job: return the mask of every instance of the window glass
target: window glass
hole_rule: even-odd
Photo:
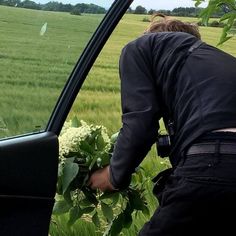
[[[100,22],[101,22],[107,9],[98,6],[91,0],[89,4],[70,4],[63,2],[36,3],[32,1],[5,0],[7,1],[0,1],[0,64],[1,71],[0,76],[0,84],[1,88],[0,99],[0,138],[8,137],[26,133],[37,132],[45,129],[50,116],[63,87],[80,55]]]

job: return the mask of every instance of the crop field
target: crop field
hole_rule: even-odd
[[[94,15],[83,17],[77,17],[66,14],[38,11],[0,6],[0,64],[1,68],[0,81],[1,85],[0,108],[0,137],[8,136],[31,132],[40,129],[44,129],[57,99],[79,56],[102,18],[102,16]],[[44,24],[48,25],[45,33],[41,32]]]
[[[73,67],[86,44],[102,18],[102,15],[91,15],[73,16],[68,13],[46,12],[0,6],[0,65],[1,69],[0,78],[1,93],[0,98],[0,138],[34,131],[40,129],[44,129],[59,95]],[[118,131],[121,125],[120,91],[118,65],[120,53],[125,44],[141,35],[148,23],[142,20],[148,16],[127,14],[122,19],[100,54],[89,74],[69,114],[68,120],[75,115],[89,123],[101,124],[107,127],[110,134]],[[50,236],[100,235],[90,222],[78,222],[71,229],[65,224],[65,216],[59,217],[53,216],[50,232]],[[154,177],[156,173],[167,166],[168,162],[164,161],[156,156],[154,147],[142,164],[150,178]],[[200,27],[203,41],[215,46],[219,39],[222,28]],[[134,222],[130,229],[123,232],[127,236],[134,236],[148,218],[140,214],[134,218]],[[235,56],[236,56],[236,39],[234,37],[219,48]],[[150,196],[148,205],[153,213],[157,202],[151,194],[151,181],[146,188]],[[196,22],[200,19],[178,17],[179,19],[190,22]],[[47,23],[47,31],[43,32],[41,27]]]

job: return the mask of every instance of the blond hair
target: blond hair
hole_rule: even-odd
[[[144,32],[145,33],[165,32],[185,32],[193,35],[199,39],[201,39],[201,36],[199,32],[198,27],[196,24],[185,22],[175,19],[171,19],[171,18],[160,13],[157,13],[152,16],[152,17],[150,25],[147,28]],[[155,19],[158,17],[160,17],[163,19],[159,20]]]

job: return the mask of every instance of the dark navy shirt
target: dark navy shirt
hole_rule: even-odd
[[[172,142],[172,153],[170,157],[170,161],[173,166],[177,165],[182,152],[195,140],[200,136],[207,132],[218,129],[232,127],[236,127],[236,59],[232,56],[214,47],[203,43],[197,48],[191,52],[188,50],[199,40],[190,34],[179,32],[164,32],[156,33],[146,34],[126,45],[122,51],[120,59],[121,95],[122,107],[122,125],[111,161],[110,167],[112,184],[117,188],[121,188],[125,187],[129,184],[132,174],[147,154],[157,139],[160,118],[167,120],[171,119],[174,123],[174,136]]]

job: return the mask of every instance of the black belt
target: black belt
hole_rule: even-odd
[[[236,143],[232,143],[226,142],[228,143],[221,142],[219,143],[204,143],[194,144],[190,147],[186,153],[186,155],[190,155],[205,154],[212,154],[216,153],[225,154],[236,154]]]

